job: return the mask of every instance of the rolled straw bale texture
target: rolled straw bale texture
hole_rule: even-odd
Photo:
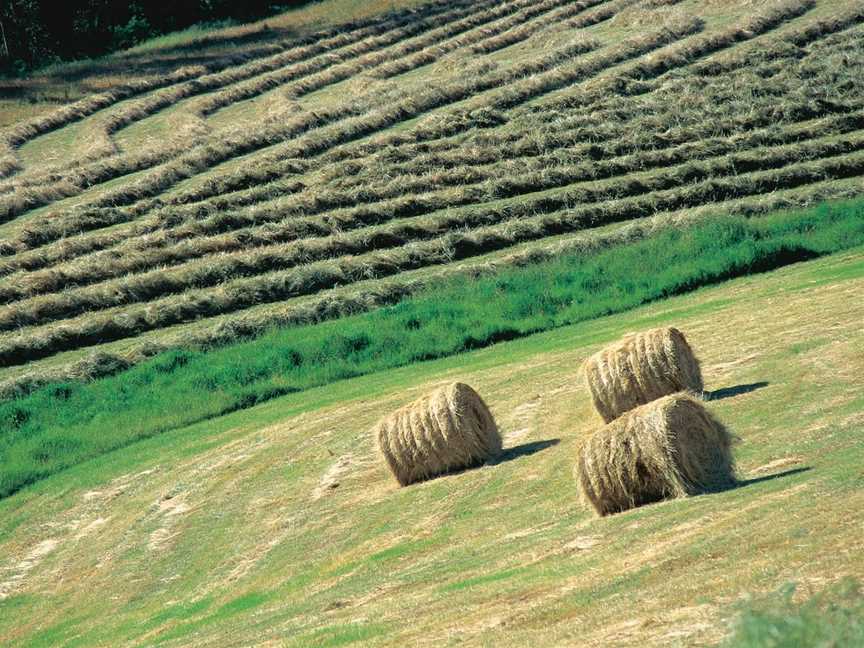
[[[377,426],[375,432],[379,448],[395,478],[403,486],[451,471],[477,465],[500,452],[502,443],[496,424],[488,408],[479,395],[468,385],[456,382],[440,388],[384,418]]]
[[[735,484],[734,466],[731,450],[732,437],[725,427],[710,414],[699,401],[682,393],[659,399],[635,409],[601,428],[583,441],[577,453],[575,474],[583,501],[602,515],[618,512],[663,499],[721,490]]]
[[[629,335],[616,343],[591,356],[585,363],[585,376],[595,407],[605,422],[609,422],[635,407],[676,392],[687,390],[698,393],[702,391],[703,385],[699,364],[683,334],[675,328],[665,327]]]

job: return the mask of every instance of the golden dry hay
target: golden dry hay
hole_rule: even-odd
[[[584,440],[577,451],[575,474],[583,502],[591,506],[602,516],[660,500],[725,489],[735,485],[734,464],[731,452],[732,437],[726,428],[713,417],[699,401],[682,392],[659,399],[635,409],[599,429]]]
[[[684,390],[698,393],[702,391],[703,385],[699,364],[684,335],[676,328],[664,327],[626,336],[615,344],[604,349],[590,357],[585,364],[585,376],[595,407],[606,423],[610,422],[631,409],[664,396]]]
[[[384,418],[376,427],[375,434],[382,455],[399,484],[403,486],[444,473],[477,465],[501,452],[502,441],[495,422],[488,408],[476,391],[466,384],[455,382],[440,388]]]

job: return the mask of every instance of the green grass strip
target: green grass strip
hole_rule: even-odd
[[[587,254],[569,256],[468,281],[454,281],[416,295],[394,306],[318,324],[277,329],[255,339],[208,351],[170,351],[117,375],[85,384],[70,383],[48,386],[20,399],[0,403],[0,498],[63,469],[138,440],[260,403],[278,396],[377,371],[454,354],[613,313],[738,276],[760,272],[864,244],[864,199],[756,218],[716,217],[687,228],[665,231],[639,241]]]

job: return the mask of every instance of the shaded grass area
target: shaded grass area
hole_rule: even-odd
[[[864,595],[854,579],[844,579],[837,584],[801,603],[794,601],[795,587],[790,585],[773,595],[748,602],[742,611],[733,635],[722,644],[722,648],[786,648],[864,646]]]
[[[640,241],[586,255],[566,257],[466,282],[448,283],[377,311],[318,324],[275,330],[250,341],[207,351],[175,351],[162,354],[123,373],[88,384],[56,384],[0,405],[0,498],[65,468],[140,439],[254,405],[279,396],[344,379],[448,355],[633,308],[641,304],[742,275],[759,272],[864,244],[864,199],[748,220],[741,217],[712,218],[687,229],[665,231]]]

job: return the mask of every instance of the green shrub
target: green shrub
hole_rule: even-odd
[[[748,602],[742,611],[731,637],[722,644],[723,648],[848,648],[864,646],[864,597],[856,581],[845,579],[832,587],[800,604],[794,601],[795,585],[789,585],[774,595]]]

